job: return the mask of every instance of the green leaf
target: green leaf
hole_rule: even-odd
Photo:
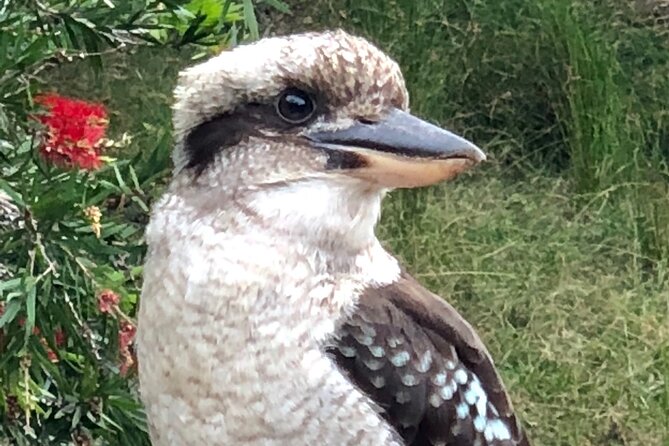
[[[118,193],[122,193],[123,191],[119,186],[106,180],[100,180],[99,183],[101,185],[108,189],[110,189]]]
[[[30,333],[35,325],[36,296],[37,287],[34,280],[29,282],[27,291],[26,308],[27,316],[26,329]]]
[[[77,181],[77,174],[72,172],[70,177],[63,181],[57,181],[53,178],[47,185],[48,189],[36,186],[35,197],[35,201],[31,207],[36,220],[61,221],[67,214],[73,210],[75,205],[80,201],[81,193],[81,186]]]
[[[4,327],[8,323],[12,322],[18,313],[21,307],[19,300],[12,300],[7,303],[4,310],[4,314],[0,318],[0,328]]]
[[[22,277],[18,277],[12,279],[0,282],[0,292],[8,291],[16,288],[20,287],[21,284],[23,279]]]
[[[81,418],[81,407],[77,406],[72,417],[70,429],[73,430],[77,427]]]
[[[130,274],[132,278],[140,277],[143,273],[143,265],[137,265],[139,266],[135,266],[130,270]]]
[[[122,430],[122,427],[109,417],[103,413],[102,413],[99,415],[102,422],[103,421],[116,428],[120,430]]]
[[[64,406],[54,415],[54,419],[59,419],[74,412],[76,405],[75,403],[69,403]]]
[[[205,20],[205,16],[197,16],[190,24],[183,34],[181,38],[180,44],[185,45],[191,43],[197,43],[201,36],[202,36],[201,29],[202,22]]]
[[[135,202],[143,211],[147,213],[151,211],[150,210],[146,203],[139,197],[135,195],[131,197],[131,201]]]
[[[0,178],[0,188],[11,198],[14,203],[19,205],[23,207],[26,205],[25,204],[20,193],[16,192],[10,185],[9,183],[4,180]]]
[[[138,299],[138,295],[135,293],[130,293],[126,295],[125,298],[126,301],[134,306],[137,303]]]
[[[257,19],[256,17],[252,0],[243,0],[244,14],[244,22],[249,31],[251,41],[259,39],[259,33]]]
[[[192,0],[184,6],[186,9],[196,15],[204,16],[204,19],[201,24],[202,27],[214,27],[218,22],[223,9],[223,6],[219,0]]]
[[[135,170],[132,165],[128,166],[132,182],[134,187],[136,191],[141,191],[141,189],[138,178],[136,174]]]
[[[114,163],[113,168],[117,182],[120,188],[123,192],[124,193],[130,195],[133,193],[132,191],[127,185],[123,179],[119,169],[117,165],[115,164]]]

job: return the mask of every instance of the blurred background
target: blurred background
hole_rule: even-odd
[[[452,302],[479,331],[492,353],[526,427],[537,445],[669,446],[669,3],[665,1],[578,0],[195,0],[191,1],[111,0],[0,0],[0,419],[0,445],[148,445],[142,409],[138,402],[133,342],[144,251],[143,231],[151,204],[168,182],[171,166],[171,92],[180,69],[235,45],[267,35],[340,27],[370,39],[401,63],[411,95],[412,111],[472,139],[490,155],[490,161],[450,183],[427,189],[392,192],[386,201],[378,235],[420,281]]]

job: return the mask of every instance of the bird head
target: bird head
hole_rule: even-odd
[[[321,218],[340,213],[342,205],[354,225],[359,209],[351,201],[377,205],[387,189],[425,186],[450,178],[486,158],[481,150],[463,138],[412,115],[408,110],[409,100],[403,77],[397,63],[369,42],[340,31],[269,38],[223,52],[207,61],[182,72],[175,92],[174,125],[177,143],[174,157],[176,178],[184,177],[210,189],[212,198],[218,190],[232,192],[236,196],[260,191],[266,199],[265,208],[272,208],[268,201],[283,197],[283,213],[290,212],[287,200],[310,209],[292,213],[307,212]]]

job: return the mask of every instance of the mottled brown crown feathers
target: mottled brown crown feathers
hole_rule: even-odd
[[[297,35],[288,37],[290,43],[284,50],[283,55],[286,63],[281,65],[282,79],[286,83],[305,87],[323,93],[331,107],[342,107],[355,102],[369,102],[370,107],[375,108],[382,105],[406,109],[408,105],[408,95],[400,69],[396,62],[383,52],[364,38],[353,36],[342,30],[337,30],[332,32]],[[312,62],[302,67],[292,63],[294,51],[301,51],[297,48],[305,44],[303,37],[310,37],[315,57]]]

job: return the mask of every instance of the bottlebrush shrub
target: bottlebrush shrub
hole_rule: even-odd
[[[0,283],[0,370],[2,427],[0,433],[17,444],[88,444],[95,439],[103,444],[147,444],[143,413],[138,401],[135,381],[136,363],[133,347],[135,328],[134,318],[139,290],[143,251],[142,233],[148,210],[150,197],[145,193],[146,184],[159,185],[167,166],[166,160],[150,156],[148,160],[115,160],[105,154],[112,149],[119,150],[119,144],[107,137],[107,113],[103,104],[51,94],[38,96],[30,123],[33,127],[31,143],[15,152],[0,184],[4,208],[0,247],[3,279]],[[147,163],[162,167],[151,176]],[[168,147],[161,145],[160,150],[168,153]]]
[[[66,2],[59,0],[35,2],[10,2],[0,10],[0,47],[7,51],[0,60],[0,264],[0,444],[33,445],[149,445],[144,416],[138,397],[134,348],[135,324],[144,253],[143,232],[152,198],[159,192],[169,171],[170,129],[155,128],[155,146],[124,149],[133,139],[107,133],[114,116],[98,99],[62,96],[43,87],[41,80],[52,66],[80,57],[92,59],[91,69],[104,69],[105,53],[139,45],[220,44],[258,35],[251,1],[194,0],[189,2],[155,2],[151,0]],[[124,158],[123,153],[138,153],[132,159]],[[277,0],[266,3],[283,5]]]

